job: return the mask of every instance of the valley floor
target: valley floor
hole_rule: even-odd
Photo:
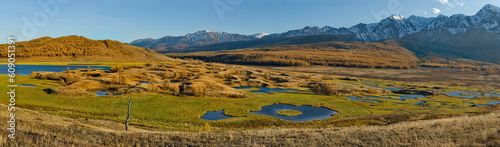
[[[121,146],[500,146],[500,112],[496,111],[488,114],[473,116],[464,116],[433,120],[424,120],[408,122],[402,122],[388,125],[374,126],[324,128],[292,129],[283,128],[217,132],[189,132],[155,131],[132,128],[127,132],[123,131],[123,124],[112,121],[69,118],[22,108],[18,108],[16,112],[18,116],[17,123],[16,140],[7,138],[7,129],[1,129],[0,146]],[[5,122],[9,119],[6,111],[0,111],[0,121]],[[7,109],[7,105],[1,104],[0,109]]]
[[[439,84],[454,86],[478,86],[476,85],[486,86],[489,88],[496,88],[500,87],[500,74],[493,75],[489,75],[479,72],[471,72],[459,71],[455,69],[437,68],[400,69],[388,69],[366,68],[332,67],[334,66],[304,66],[300,67],[292,66],[287,67],[281,66],[256,66],[256,67],[273,70],[277,70],[307,73],[325,74],[345,76],[349,76],[380,79],[413,82],[432,82]]]
[[[469,103],[484,104],[488,100],[499,100],[498,98],[484,97],[469,99],[440,95],[423,98],[430,104],[424,106],[395,104],[395,100],[385,98],[383,103],[372,103],[356,101],[340,96],[316,95],[312,93],[253,93],[248,90],[242,90],[250,97],[237,99],[227,98],[195,97],[189,96],[181,97],[162,93],[130,94],[134,98],[132,109],[132,125],[129,131],[124,131],[123,121],[126,113],[126,95],[95,97],[78,96],[70,97],[47,94],[42,89],[60,86],[55,80],[43,80],[28,76],[17,76],[16,83],[37,85],[41,87],[18,87],[19,99],[16,109],[16,140],[9,139],[7,129],[1,129],[0,146],[500,146],[500,110],[500,105],[484,107],[478,107]],[[308,67],[258,67],[270,69],[268,73],[273,73],[278,69],[280,74],[296,78],[329,78],[321,81],[336,82],[353,82],[337,79],[346,76],[364,78],[363,82],[380,86],[391,84],[401,86],[407,84],[416,84],[427,87],[443,86],[448,90],[474,90],[474,85],[486,85],[485,89],[498,91],[500,81],[497,75],[482,75],[478,73],[451,71],[444,69],[411,69],[407,70],[369,69],[312,66]],[[245,113],[275,103],[318,106],[330,108],[342,113],[329,119],[303,123],[283,121],[279,119]],[[223,110],[228,114],[237,118],[215,121],[203,120],[199,117],[207,111],[218,111]],[[0,121],[6,122],[10,119],[8,111],[0,111]],[[254,71],[253,67],[233,66],[244,74],[248,73],[243,71]],[[7,110],[8,99],[2,99],[0,109]],[[175,68],[184,69],[194,65],[175,64]],[[412,103],[421,99],[414,99],[407,103]],[[141,72],[146,70],[133,68]],[[0,75],[0,79],[8,77]],[[280,71],[290,71],[285,74]],[[395,80],[386,81],[377,79]],[[208,65],[196,65],[202,67]],[[228,70],[234,67],[228,66]]]

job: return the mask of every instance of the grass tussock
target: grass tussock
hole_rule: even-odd
[[[248,96],[243,92],[243,91],[235,89],[225,85],[216,82],[211,80],[204,79],[202,80],[195,80],[188,82],[182,84],[179,89],[181,94],[190,95],[200,97],[200,96],[217,97],[241,98]]]
[[[280,110],[279,112],[278,110],[278,115],[287,116],[297,116],[302,114],[302,112],[294,110]]]
[[[310,87],[312,87],[312,91],[317,94],[328,95],[352,95],[371,94],[385,94],[392,93],[390,92],[392,91],[379,88],[375,88],[367,86],[347,85],[348,84],[335,83],[331,83],[328,82],[324,83],[320,83],[314,84]]]

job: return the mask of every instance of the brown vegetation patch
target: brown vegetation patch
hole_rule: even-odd
[[[385,94],[392,93],[390,92],[392,91],[379,88],[375,88],[366,86],[361,86],[349,85],[338,83],[317,83],[311,85],[312,89],[312,91],[316,93],[316,94],[331,95],[350,95],[371,94]]]
[[[197,96],[221,97],[237,98],[241,98],[246,97],[246,95],[243,91],[235,89],[230,87],[213,81],[207,80],[191,80],[193,81],[182,83],[179,89],[180,89],[180,93],[183,94]]]

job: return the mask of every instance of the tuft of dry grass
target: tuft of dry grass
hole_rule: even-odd
[[[391,91],[383,89],[377,88],[360,86],[350,85],[338,83],[330,83],[326,82],[328,83],[319,83],[312,85],[312,91],[317,94],[330,95],[342,95],[363,94],[386,94],[391,92]]]
[[[246,97],[246,93],[240,90],[235,89],[208,79],[199,79],[197,80],[191,80],[193,81],[183,83],[180,87],[180,93],[182,94],[191,95],[199,97],[201,96],[218,97],[240,98]]]

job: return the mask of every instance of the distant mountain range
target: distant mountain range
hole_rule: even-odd
[[[207,31],[201,31],[183,36],[167,36],[157,39],[141,39],[133,41],[129,44],[153,49],[158,52],[169,53],[206,51],[238,49],[242,48],[292,44],[313,43],[329,41],[352,41],[375,42],[392,39],[398,39],[422,43],[436,47],[462,51],[465,58],[469,58],[496,63],[500,63],[499,57],[500,51],[500,8],[490,4],[486,5],[474,15],[470,16],[459,14],[448,16],[440,15],[436,17],[428,18],[416,16],[412,16],[405,18],[400,15],[394,15],[375,23],[367,24],[361,23],[348,28],[336,28],[327,26],[323,27],[314,27],[308,26],[301,29],[287,31],[283,33],[246,35]]]
[[[448,32],[452,34],[461,34],[473,29],[482,29],[486,32],[491,33],[500,33],[500,8],[489,4],[481,9],[476,15],[470,16],[466,16],[462,14],[458,14],[448,17],[440,14],[438,17],[426,18],[413,15],[407,18],[400,15],[394,15],[382,20],[378,23],[365,24],[361,23],[349,28],[335,28],[327,26],[321,28],[308,26],[302,29],[292,30],[283,33],[269,34],[264,33],[249,35],[232,34],[224,32],[217,32],[204,30],[182,36],[167,36],[157,39],[153,39],[149,38],[136,40],[130,43],[132,45],[147,47],[153,49],[157,47],[184,46],[198,46],[219,43],[242,41],[247,41],[259,39],[265,39],[288,38],[302,36],[321,35],[354,36],[353,40],[370,42],[401,38],[424,31],[430,36]]]

